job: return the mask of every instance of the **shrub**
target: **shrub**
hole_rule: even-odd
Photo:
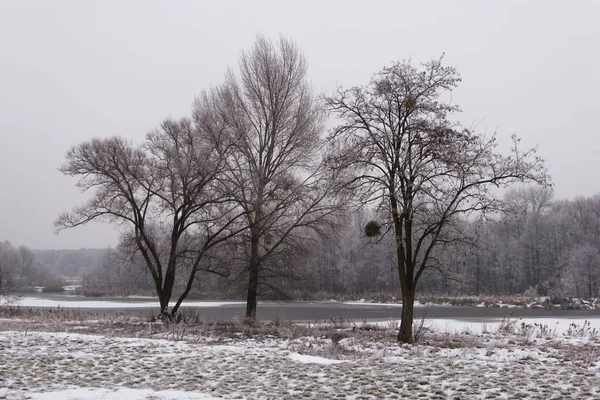
[[[64,292],[65,290],[63,286],[61,285],[47,285],[49,286],[45,286],[42,288],[42,292],[47,293],[55,293]]]

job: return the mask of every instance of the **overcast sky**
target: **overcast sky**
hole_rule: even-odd
[[[409,58],[422,62],[446,52],[447,63],[458,67],[464,81],[452,97],[463,109],[462,122],[488,132],[497,131],[504,139],[517,132],[526,146],[539,145],[539,154],[545,158],[553,180],[557,199],[600,193],[599,126],[600,94],[600,1],[320,1],[16,1],[0,0],[0,239],[35,248],[103,247],[116,245],[117,235],[112,227],[95,225],[54,234],[53,222],[57,215],[85,199],[75,186],[74,179],[62,176],[57,169],[69,147],[85,140],[117,134],[138,142],[164,118],[189,115],[193,97],[211,84],[218,84],[228,66],[235,66],[241,49],[250,46],[258,33],[275,38],[281,34],[295,40],[307,56],[310,80],[317,92],[330,91],[340,84],[346,86],[366,83],[372,74],[393,61]]]

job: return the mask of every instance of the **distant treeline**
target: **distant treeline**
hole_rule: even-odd
[[[79,278],[84,276],[97,270],[111,251],[107,248],[102,249],[92,248],[93,249],[59,250],[32,250],[37,261],[46,266],[57,275],[67,278]]]
[[[30,290],[36,286],[43,286],[50,287],[61,286],[65,280],[52,266],[47,265],[40,260],[35,250],[32,250],[25,246],[14,246],[8,241],[0,242],[0,295],[10,292],[17,291]]]
[[[484,221],[463,221],[462,227],[466,233],[476,240],[469,244],[453,243],[441,249],[435,256],[436,264],[431,268],[443,273],[426,273],[420,283],[422,292],[443,295],[539,295],[561,297],[600,297],[600,196],[580,197],[573,200],[552,200],[552,190],[536,187],[509,190],[504,199],[509,211]],[[296,276],[280,280],[280,290],[276,293],[269,293],[266,297],[310,297],[316,293],[349,294],[385,293],[398,294],[399,290],[391,233],[375,240],[365,237],[364,228],[368,221],[378,218],[373,213],[363,210],[340,222],[336,235],[314,237],[313,245],[299,262],[295,262]],[[0,255],[4,271],[12,270],[14,286],[31,286],[63,279],[80,278],[84,287],[80,292],[91,295],[112,294],[153,294],[153,281],[139,260],[119,254],[118,249],[34,250],[13,247],[4,242]],[[195,297],[243,297],[243,288],[236,284],[234,273],[223,277],[200,272],[191,293]],[[229,254],[214,252],[210,263],[223,263],[223,268],[236,269],[236,261]],[[178,282],[176,288],[181,289],[185,282]]]

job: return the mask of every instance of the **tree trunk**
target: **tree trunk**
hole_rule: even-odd
[[[199,262],[199,258],[196,262],[196,264],[192,267],[192,271],[191,271],[185,288],[183,292],[179,297],[175,305],[171,311],[172,316],[175,316],[179,309],[182,303],[189,293],[191,291],[196,274],[198,268],[197,266]]]
[[[166,272],[165,277],[162,283],[162,287],[159,293],[159,297],[161,308],[161,312],[162,316],[170,319],[174,314],[169,313],[169,302],[171,297],[174,284],[175,272],[175,268],[168,267]]]
[[[414,306],[415,294],[414,289],[410,289],[402,292],[402,309],[401,322],[400,329],[398,335],[398,341],[401,343],[413,343],[413,336],[412,327],[413,329]]]
[[[481,285],[481,279],[480,272],[481,274],[480,258],[479,254],[477,254],[476,261],[476,295],[478,296],[480,295]]]
[[[251,267],[247,294],[246,317],[247,320],[252,322],[256,320],[257,302],[258,273],[258,270]]]
[[[245,314],[247,321],[252,322],[256,320],[257,301],[257,297],[259,274],[260,261],[259,254],[259,241],[260,237],[257,230],[252,229],[251,236],[251,251],[249,265],[249,278],[247,294],[246,315]]]
[[[168,315],[168,304],[170,299],[169,296],[166,296],[163,290],[162,284],[162,280],[157,274],[152,276],[155,289],[159,299],[160,309],[160,315],[164,317]]]
[[[170,297],[165,294],[161,289],[158,293],[160,305],[160,315],[163,317],[169,317],[170,319],[170,315],[168,310]]]
[[[394,224],[397,264],[402,300],[402,308],[401,325],[397,340],[402,343],[412,343],[413,308],[414,306],[414,287],[413,276],[414,270],[412,265],[407,265],[405,258],[405,250],[404,246],[407,242],[403,242],[404,235],[397,200],[393,194],[394,193],[393,186],[391,186],[390,202],[392,211],[392,216]]]
[[[164,296],[167,300],[167,306],[172,294],[175,281],[175,261],[169,263],[163,282],[162,291]]]

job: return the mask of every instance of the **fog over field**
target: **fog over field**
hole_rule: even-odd
[[[417,63],[445,54],[446,63],[457,67],[464,80],[452,94],[453,101],[465,111],[459,118],[466,126],[476,126],[479,131],[499,132],[499,140],[507,146],[511,133],[518,133],[526,147],[539,145],[539,154],[546,159],[559,200],[599,193],[596,116],[600,111],[596,93],[600,92],[600,58],[595,51],[600,35],[596,20],[600,7],[596,1],[504,1],[491,4],[474,1],[447,2],[343,1],[282,3],[277,1],[235,2],[182,1],[175,5],[157,1],[107,1],[93,4],[65,0],[57,1],[3,2],[0,11],[0,181],[4,190],[0,207],[0,237],[14,244],[44,249],[116,246],[118,237],[111,226],[92,225],[54,235],[53,222],[57,215],[82,201],[74,180],[56,171],[70,146],[94,138],[117,134],[138,142],[166,116],[178,117],[189,114],[191,101],[205,88],[219,84],[227,67],[235,67],[241,49],[250,47],[258,33],[275,38],[280,34],[295,40],[308,60],[308,78],[316,92],[332,93],[338,85],[349,86],[366,83],[372,74],[392,61],[411,58]]]

